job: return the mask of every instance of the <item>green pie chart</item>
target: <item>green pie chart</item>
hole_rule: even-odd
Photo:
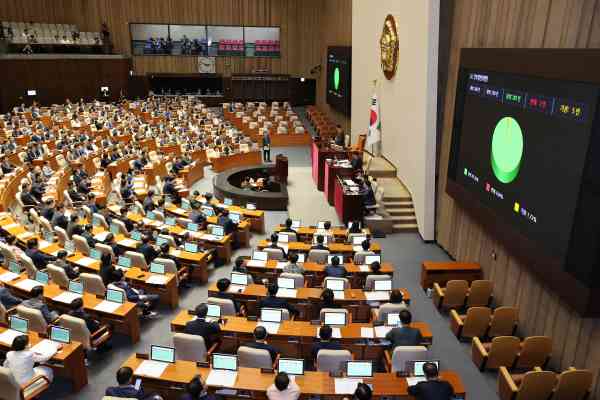
[[[337,91],[339,90],[340,80],[340,71],[339,67],[336,67],[334,71],[333,80],[334,85],[334,89]]]
[[[522,130],[517,120],[511,117],[503,117],[496,125],[492,137],[491,160],[491,164],[494,174],[499,181],[506,184],[512,182],[518,175],[521,165],[522,160],[524,143]]]

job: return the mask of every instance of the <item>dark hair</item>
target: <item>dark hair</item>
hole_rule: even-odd
[[[128,367],[120,367],[116,374],[116,378],[119,385],[124,385],[130,382],[133,375],[133,371],[132,368]]]
[[[324,340],[330,340],[332,336],[333,332],[331,326],[327,325],[324,325],[320,328],[319,333],[319,337]]]
[[[43,294],[44,287],[40,285],[33,287],[30,292],[31,296],[33,297],[37,297]]]
[[[298,254],[294,253],[290,253],[288,256],[289,261],[293,263],[296,263],[298,260],[299,259]]]
[[[113,238],[114,240],[114,235],[112,233],[108,233],[105,238],[105,242],[112,242]]]
[[[253,334],[256,340],[262,340],[266,339],[267,335],[267,331],[265,327],[261,326],[258,326],[254,329]]]
[[[393,289],[390,294],[390,303],[401,303],[403,300],[403,294],[401,290],[399,289]]]
[[[358,400],[370,400],[372,397],[372,391],[370,387],[368,385],[361,382],[362,383],[358,383],[358,385],[354,393],[354,398]]]
[[[142,238],[142,242],[145,244],[149,243],[150,241],[150,237],[148,235],[144,235]]]
[[[30,239],[27,243],[27,248],[30,249],[36,248],[38,246],[38,242],[37,238],[32,238],[34,239]]]
[[[339,265],[340,264],[340,260],[338,256],[333,256],[331,259],[331,264],[335,266]]]
[[[327,305],[328,305],[332,304],[335,298],[333,290],[329,288],[325,288],[321,294],[321,300]]]
[[[57,257],[60,258],[65,258],[68,254],[65,250],[61,250],[57,253]]]
[[[324,229],[329,230],[331,227],[331,222],[329,221],[325,221],[324,224]]]
[[[73,310],[77,310],[83,307],[83,302],[82,298],[75,298],[71,303],[70,305]]]
[[[411,323],[412,319],[412,314],[407,310],[401,310],[399,314],[400,322],[401,320],[402,325],[407,325]]]
[[[238,269],[240,269],[243,265],[245,259],[241,256],[240,256],[236,258],[235,263],[235,267]]]
[[[20,351],[24,350],[27,346],[29,342],[29,338],[28,335],[20,335],[16,337],[15,338],[12,343],[11,348],[12,351]]]
[[[204,387],[201,380],[199,376],[198,375],[191,379],[192,380],[186,384],[186,392],[191,395],[193,399],[197,399],[202,394]]]
[[[373,261],[370,266],[372,271],[373,272],[378,273],[380,271],[381,267],[379,261]]]
[[[204,318],[208,312],[208,307],[205,305],[207,304],[201,303],[203,304],[198,304],[196,307],[196,317],[200,318]]]
[[[284,372],[280,372],[276,375],[275,380],[275,384],[276,388],[280,391],[286,390],[288,387],[290,381],[288,375]]]
[[[216,285],[220,293],[221,292],[225,292],[229,287],[231,283],[229,279],[225,278],[222,278],[218,280]]]
[[[287,228],[291,228],[293,222],[291,218],[287,218],[285,222],[286,229]]]
[[[103,267],[107,267],[107,266],[111,265],[112,261],[112,256],[111,254],[107,252],[103,252],[101,258],[101,263]]]
[[[271,243],[276,243],[278,241],[278,237],[277,233],[273,233],[272,235],[271,233]]]
[[[323,244],[324,240],[324,236],[322,235],[317,235],[316,240],[318,244]]]
[[[361,245],[363,249],[363,250],[368,251],[370,247],[370,241],[368,239],[364,239],[366,240],[362,241]]]
[[[278,286],[276,283],[272,283],[267,286],[268,295],[275,296],[278,290]]]
[[[434,378],[438,376],[438,369],[435,363],[430,362],[426,362],[423,366],[423,371],[425,375],[428,379]]]
[[[115,269],[113,273],[113,277],[115,281],[121,281],[124,276],[124,275],[123,271],[119,269]]]

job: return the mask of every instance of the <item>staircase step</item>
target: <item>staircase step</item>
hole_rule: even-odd
[[[387,195],[384,191],[383,199],[382,197],[383,202],[404,202],[408,201],[412,202],[412,200],[410,196],[409,195],[405,196],[401,195],[397,195],[391,196],[393,195]]]
[[[414,208],[390,208],[386,205],[386,211],[392,216],[413,216],[414,218]]]
[[[396,176],[396,171],[390,170],[375,170],[371,169],[370,171],[369,169],[369,175],[375,178],[395,178]]]
[[[394,232],[416,232],[418,231],[418,227],[416,223],[412,224],[394,224],[393,227]]]
[[[384,206],[385,204],[386,209],[389,208],[413,208],[413,204],[412,201],[383,201]]]
[[[416,217],[413,215],[409,216],[390,216],[390,219],[396,223],[416,223]]]

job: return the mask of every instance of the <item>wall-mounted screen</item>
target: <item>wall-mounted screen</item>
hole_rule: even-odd
[[[130,30],[132,45],[132,54],[136,56],[149,55],[161,55],[206,56],[214,57],[223,56],[250,57],[280,57],[280,27],[211,26],[199,25],[178,25],[130,23]]]
[[[346,115],[350,115],[351,103],[351,47],[329,47],[327,54],[327,77],[326,98],[329,105],[336,110]]]

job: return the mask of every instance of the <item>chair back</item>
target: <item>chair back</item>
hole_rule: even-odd
[[[555,373],[550,371],[530,371],[524,374],[523,379],[519,387],[515,400],[532,400],[549,399],[552,393],[556,380]]]
[[[153,260],[153,262],[158,263],[164,265],[165,269],[165,273],[169,273],[174,274],[177,287],[179,284],[179,279],[178,270],[175,261],[171,260],[172,259],[158,258],[157,256],[157,258]]]
[[[327,282],[330,280],[343,280],[344,282],[344,289],[350,289],[350,283],[349,279],[345,278],[331,277],[325,277],[323,281],[323,286],[324,288],[327,287]]]
[[[308,262],[312,262],[320,264],[325,264],[327,263],[327,259],[330,253],[328,250],[314,249],[310,250],[308,254],[307,259]]]
[[[477,280],[472,282],[469,290],[469,294],[467,300],[467,307],[480,306],[488,306],[491,298],[493,288],[493,284],[491,280]]]
[[[20,258],[21,263],[26,271],[29,278],[34,279],[37,271],[37,269],[34,264],[31,258],[25,254],[22,254]]]
[[[444,293],[444,297],[443,304],[444,308],[459,308],[463,306],[469,289],[468,282],[465,280],[451,280],[447,282],[447,284]]]
[[[69,279],[64,269],[53,264],[48,264],[47,269],[48,274],[52,282],[62,288],[67,288],[69,285]]]
[[[219,305],[221,311],[221,316],[235,316],[236,314],[235,306],[233,300],[214,297],[208,297],[206,303],[211,304]]]
[[[547,336],[532,336],[527,338],[523,341],[517,362],[516,367],[521,369],[530,368],[537,366],[543,367],[551,356],[553,344],[551,338]]]
[[[368,291],[373,290],[374,286],[374,282],[380,280],[389,280],[393,278],[389,275],[384,274],[382,275],[367,275],[365,282],[364,289]]]
[[[138,252],[132,251],[125,251],[124,255],[130,258],[133,267],[137,267],[143,270],[148,270],[148,266],[144,256],[143,254]]]
[[[65,244],[69,239],[67,233],[63,228],[56,226],[53,229],[57,236],[57,239],[61,246],[64,246]]]
[[[8,320],[8,315],[7,311],[5,307],[1,302],[0,305],[0,323],[2,323],[6,324]]]
[[[0,392],[2,393],[3,399],[10,400],[21,400],[25,398],[22,396],[21,387],[17,382],[9,368],[0,367]]]
[[[518,319],[518,310],[516,307],[505,306],[499,307],[495,310],[491,319],[488,335],[489,337],[504,336],[508,336],[513,335],[515,327],[517,323]]]
[[[270,260],[274,260],[281,261],[285,260],[284,254],[282,250],[280,249],[267,247],[263,250],[267,253],[269,261]]]
[[[119,233],[126,235],[126,236],[130,234],[129,233],[126,226],[124,222],[118,219],[114,218],[112,219],[112,223],[119,227]]]
[[[4,259],[4,264],[7,265],[9,261],[16,261],[16,257],[13,251],[6,244],[2,243],[0,243],[0,252],[2,255]]]
[[[91,335],[90,331],[88,329],[84,320],[67,314],[63,314],[59,321],[60,325],[70,330],[71,338],[74,341],[82,343],[85,350],[89,350],[92,348],[90,339]]]
[[[158,237],[156,238],[161,238],[165,240],[170,245],[168,246],[172,247],[176,248],[177,246],[175,241],[173,237],[169,235],[160,234],[156,236]]]
[[[493,339],[491,343],[491,347],[488,353],[488,359],[485,367],[493,369],[503,366],[509,368],[511,368],[517,356],[520,346],[520,341],[518,337],[512,336],[498,336]]]
[[[376,254],[373,252],[360,250],[362,251],[357,251],[354,255],[353,259],[353,263],[357,265],[361,265],[365,264],[365,260],[366,256],[372,255]]]
[[[403,302],[401,303],[387,303],[381,304],[377,310],[377,321],[386,323],[387,319],[387,315],[391,313],[398,313],[403,310],[408,310],[407,304]]]
[[[303,274],[295,273],[281,273],[278,277],[285,278],[294,279],[294,284],[295,288],[300,288],[304,286],[304,276]]]
[[[17,316],[28,320],[28,329],[35,332],[40,333],[46,333],[48,325],[45,320],[41,311],[36,309],[30,308],[19,304],[16,308]]]
[[[423,346],[396,346],[392,354],[392,361],[391,372],[406,371],[406,365],[407,361],[416,360],[426,360],[429,358],[428,351],[427,347]]]
[[[115,256],[115,255],[111,246],[101,243],[96,243],[95,246],[95,248],[101,252],[103,254],[110,254],[114,260]]]
[[[337,350],[321,349],[317,354],[316,362],[317,366],[317,371],[330,372],[338,373],[344,371],[346,362],[352,360],[352,353],[348,350]]]
[[[271,360],[271,356],[268,350],[264,349],[257,349],[245,346],[240,346],[237,351],[238,358],[240,367],[255,368],[272,368],[273,361]]]
[[[93,213],[93,218],[96,218],[100,223],[103,228],[107,230],[109,229],[109,226],[106,220],[102,214],[97,213]]]
[[[93,214],[89,206],[84,205],[80,207],[84,212],[87,219],[90,221],[92,220],[92,216]]]
[[[80,235],[75,234],[73,235],[72,236],[73,242],[76,250],[86,255],[87,256],[89,256],[90,250],[87,240],[82,236]]]
[[[204,339],[202,336],[183,333],[175,333],[173,337],[173,342],[178,360],[201,362],[205,362],[207,357],[207,350]]]
[[[483,337],[485,334],[489,326],[491,317],[491,309],[487,307],[473,307],[468,309],[464,323],[461,335],[468,338],[477,337]]]
[[[63,190],[63,202],[65,207],[68,208],[72,208],[73,206],[73,202],[68,192],[68,190]]]
[[[553,393],[552,400],[584,400],[589,393],[590,392],[593,380],[593,373],[589,370],[579,370],[572,368],[561,373],[558,377],[558,381]]]
[[[96,295],[103,296],[106,294],[106,287],[102,279],[99,275],[95,274],[85,273],[81,273],[79,277],[83,284],[85,292],[91,293]]]

